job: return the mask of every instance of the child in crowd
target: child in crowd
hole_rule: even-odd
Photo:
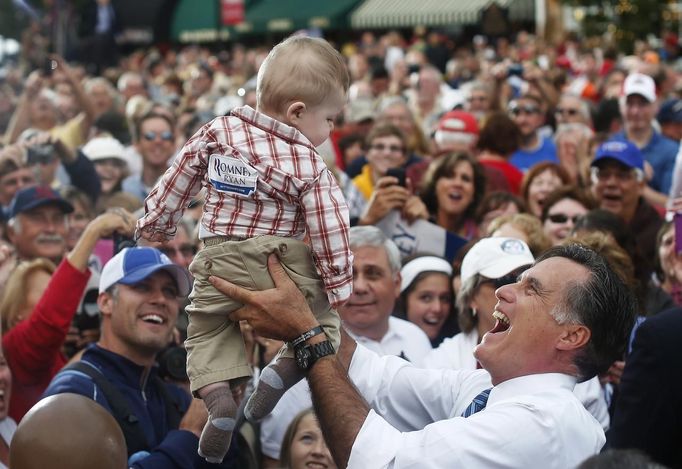
[[[238,323],[230,322],[226,315],[241,306],[216,290],[208,281],[209,275],[224,277],[235,283],[258,290],[274,286],[265,266],[268,254],[276,252],[288,273],[302,290],[334,348],[339,344],[339,320],[335,309],[349,298],[352,287],[352,258],[348,237],[348,211],[343,195],[331,173],[315,149],[330,136],[335,118],[343,109],[349,84],[349,75],[342,56],[324,40],[294,36],[274,47],[261,66],[257,80],[257,110],[245,106],[233,110],[229,116],[217,118],[200,129],[188,142],[145,201],[145,216],[138,221],[138,235],[155,242],[171,238],[185,208],[202,187],[206,187],[206,201],[200,227],[204,248],[198,253],[190,267],[194,282],[188,314],[188,371],[192,392],[204,400],[209,412],[209,419],[201,435],[199,453],[210,462],[220,462],[228,450],[237,410],[230,390],[251,376]],[[276,358],[262,373],[255,391],[243,411],[248,420],[257,420],[268,414],[285,391],[304,376],[293,358],[293,351],[286,344]]]

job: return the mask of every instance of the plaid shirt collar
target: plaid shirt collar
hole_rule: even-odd
[[[317,151],[310,141],[297,129],[255,110],[249,106],[242,106],[232,110],[231,115],[236,117],[249,124],[274,135],[292,144],[299,144],[308,147],[313,151]]]

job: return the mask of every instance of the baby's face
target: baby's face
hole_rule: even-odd
[[[296,128],[308,138],[313,145],[317,147],[327,140],[334,128],[334,122],[339,113],[342,111],[346,101],[345,94],[339,91],[330,96],[323,102],[316,106],[307,106]]]

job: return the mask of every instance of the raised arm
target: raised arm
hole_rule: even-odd
[[[317,415],[327,442],[338,466],[346,468],[353,444],[369,412],[369,407],[349,379],[346,370],[355,345],[350,338],[345,337],[339,352],[340,361],[336,356],[327,356],[317,361],[309,371],[307,378],[310,386]],[[286,341],[290,341],[318,325],[303,296],[296,286],[286,274],[275,255],[270,255],[268,259],[268,268],[275,284],[275,289],[258,292],[252,292],[239,287],[225,280],[214,277],[209,278],[212,284],[223,293],[246,305],[229,316],[232,321],[245,320],[262,336]],[[311,344],[324,340],[319,334],[306,342]]]

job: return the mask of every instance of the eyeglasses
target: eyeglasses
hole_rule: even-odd
[[[563,115],[574,116],[578,114],[578,110],[574,109],[564,108],[557,108],[555,112],[556,115]]]
[[[181,244],[179,248],[169,246],[165,247],[159,248],[160,251],[168,257],[171,258],[178,255],[182,255],[184,257],[190,257],[196,255],[198,249],[194,245],[188,243],[184,244]]]
[[[159,137],[164,141],[170,141],[174,138],[172,132],[168,131],[160,132],[148,131],[143,134],[143,136],[146,140],[150,141],[154,141],[158,137]]]
[[[515,116],[519,116],[517,115],[524,114],[529,115],[541,112],[537,106],[529,105],[521,106],[523,105],[511,104],[508,110],[511,115]]]
[[[561,224],[566,223],[569,219],[573,222],[574,226],[580,218],[582,216],[580,215],[575,215],[571,217],[568,216],[564,214],[550,214],[547,218],[553,223]]]
[[[637,169],[633,168],[606,168],[592,167],[591,170],[592,179],[598,181],[606,181],[613,177],[615,177],[618,181],[623,182],[628,181],[636,177],[640,177]]]
[[[375,150],[381,152],[387,150],[394,153],[399,152],[403,153],[402,152],[404,151],[404,147],[395,145],[385,145],[380,143],[378,144],[374,144],[370,146],[370,149]]]

